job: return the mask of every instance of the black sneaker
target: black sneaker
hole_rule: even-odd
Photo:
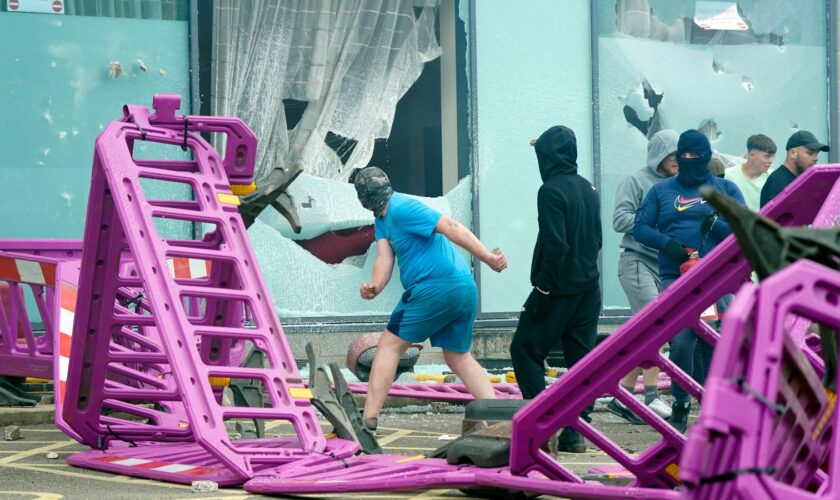
[[[685,433],[687,426],[687,421],[691,408],[690,401],[683,404],[675,402],[672,407],[672,414],[669,420],[670,424],[674,427],[681,433]]]
[[[616,398],[613,398],[607,405],[607,411],[626,420],[633,425],[644,425],[647,423],[635,414],[626,406]]]
[[[558,451],[570,453],[586,453],[586,445],[583,436],[572,428],[565,427],[558,438]]]

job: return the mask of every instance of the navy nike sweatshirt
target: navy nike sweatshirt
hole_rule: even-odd
[[[679,263],[670,259],[662,251],[671,238],[686,246],[701,251],[701,257],[710,251],[732,231],[729,226],[721,217],[715,224],[711,233],[705,240],[700,228],[704,216],[715,211],[699,194],[700,185],[688,186],[680,182],[679,177],[673,177],[651,187],[636,215],[634,230],[634,236],[637,241],[647,246],[660,250],[658,259],[660,278],[665,279],[674,279],[680,276]],[[722,192],[741,204],[745,205],[743,195],[734,183],[725,179],[711,176],[704,183]]]

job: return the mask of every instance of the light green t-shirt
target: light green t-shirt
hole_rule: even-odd
[[[725,169],[725,179],[735,183],[742,193],[745,199],[747,207],[751,210],[757,212],[760,207],[760,197],[761,191],[769,175],[766,171],[753,179],[750,179],[744,175],[741,165],[736,165]]]

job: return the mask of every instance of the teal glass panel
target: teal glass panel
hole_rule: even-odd
[[[8,48],[0,53],[0,107],[3,117],[0,121],[0,142],[4,146],[0,161],[0,183],[5,189],[0,204],[3,221],[0,225],[0,238],[81,238],[83,231],[95,138],[110,121],[120,118],[123,104],[130,103],[151,106],[154,93],[176,93],[182,95],[182,111],[190,112],[188,22],[0,12],[0,44]],[[154,147],[139,142],[135,152],[141,157],[183,159],[189,157],[176,148]],[[157,193],[169,197],[188,196],[188,188],[170,185],[159,189],[174,191]],[[120,62],[121,72],[116,78],[108,74],[113,62]]]
[[[536,194],[541,182],[534,150],[528,143],[551,126],[562,124],[574,130],[577,136],[579,173],[593,181],[590,34],[590,3],[584,0],[555,1],[535,0],[513,6],[509,3],[475,1],[476,25],[468,29],[475,30],[477,81],[471,83],[470,91],[476,93],[478,138],[478,182],[480,238],[489,247],[501,247],[509,259],[509,269],[499,274],[481,265],[481,304],[483,313],[519,311],[530,289],[530,263],[537,232]]]

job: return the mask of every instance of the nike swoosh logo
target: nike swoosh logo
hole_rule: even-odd
[[[679,196],[677,200],[678,203],[685,204],[692,204],[702,199],[700,198],[702,197],[698,197],[687,199],[686,200],[683,196]]]
[[[680,212],[684,211],[694,206],[699,203],[704,205],[707,201],[699,197],[691,198],[687,199],[680,195],[675,200],[674,207]]]

